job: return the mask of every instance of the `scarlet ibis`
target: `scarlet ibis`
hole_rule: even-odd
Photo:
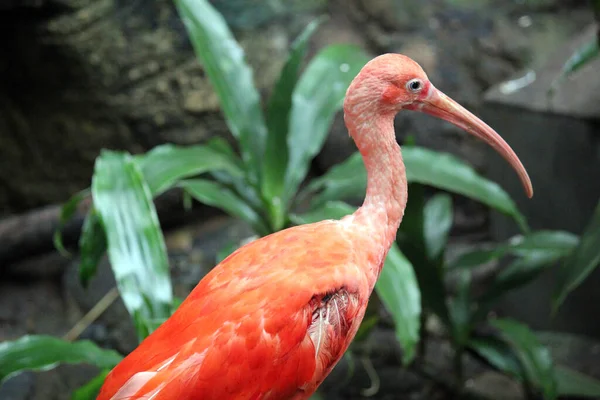
[[[446,120],[485,141],[504,157],[516,171],[529,198],[534,193],[527,172],[511,148],[493,129],[434,87],[421,67],[414,60],[399,54],[383,54],[367,63],[349,86],[344,103],[345,123],[363,158],[368,178],[366,197],[362,206],[354,213],[339,220],[329,220],[288,228],[245,245],[226,258],[202,279],[173,315],[109,373],[97,400],[200,400],[257,400],[308,399],[340,359],[354,337],[362,320],[371,294],[403,216],[407,198],[407,181],[400,148],[397,143],[393,126],[394,116],[402,109],[421,111]]]

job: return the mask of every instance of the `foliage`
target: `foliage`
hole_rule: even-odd
[[[599,200],[591,220],[582,236],[578,245],[565,261],[562,267],[563,279],[559,279],[559,284],[556,289],[556,293],[554,297],[553,308],[555,312],[562,303],[563,303],[569,292],[573,290],[596,268],[600,265],[600,200]]]
[[[0,343],[0,383],[19,372],[29,370],[42,371],[52,369],[60,363],[87,363],[103,368],[113,368],[122,358],[116,351],[102,349],[90,341],[79,341],[73,344],[51,336],[37,335],[28,335],[13,341],[7,341]]]
[[[590,63],[600,56],[600,0],[591,0],[591,4],[596,20],[596,36],[580,45],[566,61],[562,67],[558,75],[551,84],[548,90],[548,97],[552,97],[560,85],[570,76],[577,71]]]
[[[596,380],[577,392],[576,385],[566,384],[573,374],[565,372],[565,366],[554,366],[548,352],[528,327],[515,321],[488,318],[490,312],[504,296],[537,278],[540,274],[558,263],[564,263],[563,269],[569,276],[562,281],[558,292],[564,295],[571,290],[600,263],[600,203],[586,231],[581,238],[565,231],[543,231],[529,232],[525,219],[505,192],[495,184],[478,175],[466,165],[453,157],[440,157],[438,153],[412,146],[403,146],[403,153],[409,181],[409,199],[397,238],[397,246],[415,268],[421,294],[423,313],[434,313],[446,326],[455,349],[457,361],[457,375],[461,376],[462,355],[465,351],[477,353],[492,366],[514,377],[525,385],[529,391],[540,391],[547,400],[561,395],[595,393],[592,397],[599,394]],[[444,256],[452,220],[452,201],[450,195],[439,193],[426,199],[424,183],[461,195],[466,194],[512,217],[524,232],[504,242],[469,251],[452,260]],[[336,195],[352,199],[363,197],[365,188],[365,175],[359,156],[355,154],[309,184],[301,195],[307,197],[312,194],[310,220],[314,221],[329,217],[337,218],[335,210],[340,209],[332,200]],[[476,295],[472,280],[474,268],[493,261],[503,261],[508,264]],[[454,293],[449,290],[446,283],[451,275],[459,282]],[[480,332],[484,326],[494,330],[494,335],[483,336]]]
[[[75,195],[63,208],[62,223],[72,216],[79,202],[91,193],[93,205],[85,220],[80,241],[80,278],[85,285],[95,273],[98,262],[106,251],[122,298],[136,326],[141,341],[177,308],[177,299],[173,299],[165,245],[152,198],[176,186],[196,200],[247,222],[260,237],[296,224],[343,217],[356,209],[341,200],[361,199],[365,194],[366,173],[358,152],[300,190],[314,156],[320,151],[335,115],[340,110],[346,87],[369,58],[357,46],[331,45],[316,53],[301,73],[309,41],[322,19],[314,20],[296,39],[264,111],[242,50],[219,13],[205,0],[174,0],[202,66],[220,100],[222,110],[240,154],[223,139],[213,139],[204,144],[186,147],[162,145],[147,153],[133,156],[125,152],[103,151],[96,161],[91,188]],[[547,400],[574,390],[570,378],[587,382],[588,393],[595,393],[592,379],[555,367],[546,350],[527,327],[515,321],[486,318],[489,310],[508,292],[536,278],[545,268],[566,257],[578,266],[567,286],[560,291],[560,300],[589,272],[597,258],[589,250],[598,239],[592,230],[581,239],[565,232],[529,232],[525,219],[507,193],[455,157],[414,146],[405,146],[403,152],[410,188],[409,201],[396,243],[392,246],[374,291],[393,317],[396,335],[404,350],[405,365],[415,359],[423,317],[433,312],[446,324],[456,351],[459,370],[463,351],[474,351],[494,366],[544,394]],[[101,374],[72,395],[75,400],[93,399],[109,369],[122,357],[84,341],[71,343],[48,337],[27,337],[0,345],[0,380],[23,370],[46,370],[64,362],[86,362],[99,366]],[[524,234],[490,248],[474,250],[449,263],[444,254],[453,220],[452,196],[441,192],[427,199],[425,186],[472,198],[512,218]],[[472,271],[477,265],[504,257],[513,257],[512,263],[494,278],[484,295],[475,295],[472,286]],[[447,275],[457,274],[459,284],[455,294],[446,290]],[[360,331],[362,337],[377,323],[377,316],[368,315]],[[479,323],[495,328],[495,335],[482,336],[474,329]],[[305,198],[311,198],[309,209],[301,213],[296,210]],[[64,251],[59,233],[54,243]],[[231,247],[220,254],[221,259],[235,247]],[[41,344],[50,351],[39,352]]]

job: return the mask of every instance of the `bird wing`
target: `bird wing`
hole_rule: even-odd
[[[334,222],[325,222],[292,228],[252,242],[235,252],[216,267],[203,279],[169,319],[147,338],[108,375],[98,400],[245,399],[302,399],[308,397],[341,357],[355,333],[362,318],[368,295],[368,284],[364,275],[355,263],[353,247]]]

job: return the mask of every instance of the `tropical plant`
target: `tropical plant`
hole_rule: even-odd
[[[85,286],[94,274],[100,258],[107,252],[120,295],[133,320],[140,341],[176,309],[178,300],[173,297],[165,243],[152,199],[176,186],[198,201],[244,220],[260,237],[295,224],[342,217],[356,209],[341,200],[361,199],[365,194],[366,174],[358,152],[320,177],[301,187],[315,155],[320,151],[335,114],[339,111],[347,85],[369,58],[357,46],[333,45],[320,50],[301,73],[309,39],[322,20],[313,21],[296,39],[264,111],[242,51],[220,14],[205,0],[175,0],[197,55],[219,99],[225,119],[237,144],[237,151],[227,142],[217,137],[204,144],[185,147],[163,144],[145,154],[133,155],[118,151],[103,151],[96,161],[91,188],[76,194],[63,208],[62,221],[67,222],[82,199],[91,195],[94,204],[85,219],[79,244],[81,280]],[[553,398],[556,372],[549,363],[547,353],[528,329],[512,320],[490,320],[502,336],[484,337],[474,330],[496,298],[474,299],[470,291],[470,269],[483,260],[508,255],[517,257],[514,266],[503,271],[504,281],[498,276],[497,296],[531,278],[549,262],[564,256],[573,247],[576,237],[559,232],[529,234],[526,221],[508,195],[497,185],[478,175],[472,168],[454,157],[414,146],[405,146],[403,152],[410,184],[409,203],[396,245],[391,249],[376,288],[376,295],[393,317],[397,337],[403,348],[405,365],[414,360],[424,314],[435,313],[449,328],[459,362],[464,350],[474,349],[494,366],[513,375]],[[60,363],[85,362],[97,365],[102,370],[98,377],[74,394],[73,399],[92,399],[107,373],[122,357],[85,341],[70,342],[46,336],[30,336],[0,344],[0,381],[22,370],[46,370]],[[452,197],[440,193],[426,201],[424,185],[473,198],[513,218],[525,235],[489,250],[479,250],[450,265],[443,257],[452,220]],[[457,293],[449,297],[443,280],[448,271],[458,271],[462,279]],[[365,335],[375,319],[369,315],[359,333]],[[300,212],[300,202],[310,199],[308,211]],[[56,246],[64,252],[59,231],[55,237]],[[561,244],[561,251],[545,252],[555,243]],[[39,352],[42,346],[52,351]]]
[[[600,0],[590,0],[596,23],[596,33],[595,37],[581,44],[565,62],[558,75],[553,81],[548,90],[548,96],[552,97],[558,88],[568,77],[600,56]]]
[[[562,282],[556,302],[561,301],[567,291],[572,290],[600,261],[600,203],[593,219],[582,238],[565,231],[542,231],[530,232],[525,219],[519,212],[510,197],[497,185],[478,175],[474,170],[451,155],[435,153],[425,149],[404,145],[403,151],[409,182],[409,197],[404,218],[397,236],[397,246],[414,267],[421,294],[422,322],[432,313],[444,324],[455,351],[455,367],[458,390],[463,386],[463,354],[468,352],[523,383],[527,393],[541,392],[545,399],[553,399],[559,395],[600,396],[600,384],[584,376],[585,384],[571,386],[569,377],[579,374],[561,365],[555,367],[549,352],[527,326],[514,320],[489,317],[491,312],[501,299],[512,291],[534,280],[542,273],[559,262],[565,263],[565,270],[571,275]],[[523,232],[504,242],[466,252],[453,260],[444,256],[453,219],[452,198],[448,193],[441,192],[427,198],[425,186],[432,186],[475,199],[513,218]],[[333,215],[338,219],[354,210],[341,201],[332,201],[332,197],[355,198],[363,195],[366,185],[365,171],[357,153],[307,186],[305,191],[313,191],[312,203],[314,207],[310,218],[303,218],[298,222],[311,222]],[[474,269],[490,261],[509,261],[482,290],[474,290],[472,280]],[[449,277],[458,282],[454,291],[448,287]],[[423,331],[421,339],[424,350],[427,332]],[[392,312],[396,325],[402,320]]]

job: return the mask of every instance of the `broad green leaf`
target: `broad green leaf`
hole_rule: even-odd
[[[244,52],[233,36],[221,14],[206,0],[174,0],[177,8],[187,30],[198,58],[201,62],[205,72],[220,100],[221,107],[227,123],[234,137],[239,141],[242,158],[247,166],[247,171],[251,184],[255,186],[259,183],[261,166],[267,131],[261,107],[259,94],[253,82],[252,70],[244,60]]]
[[[468,346],[472,349],[488,362],[491,365],[497,369],[511,376],[520,380],[526,380],[521,363],[507,343],[498,338],[490,336],[484,337],[475,337],[470,339]]]
[[[510,251],[516,255],[529,255],[533,252],[535,253],[539,252],[552,253],[557,257],[565,256],[570,253],[579,242],[579,238],[570,232],[562,231],[539,230],[526,235],[517,235],[509,239],[508,243]]]
[[[95,377],[86,384],[74,391],[71,397],[71,400],[95,400],[107,376],[110,372],[109,368],[102,371]]]
[[[250,205],[256,209],[259,209],[263,207],[263,203],[255,187],[249,184],[245,177],[238,174],[232,174],[226,171],[214,170],[210,172],[214,179],[232,189]],[[207,142],[206,146],[216,152],[220,153],[224,156],[234,160],[239,167],[243,169],[243,164],[227,141],[219,137],[215,137]]]
[[[365,64],[370,59],[359,47],[351,45],[331,45],[320,51],[310,62],[294,89],[287,144],[289,155],[286,171],[283,203],[287,206],[295,194],[300,184],[305,177],[312,159],[321,149],[328,133],[335,114],[341,109],[346,90],[351,82]]]
[[[182,147],[170,144],[166,144],[154,148],[146,154],[135,157],[153,196],[157,196],[170,188],[181,179],[200,174],[205,172],[218,170],[225,171],[235,176],[243,176],[242,169],[236,163],[236,159],[205,145],[198,145]]]
[[[452,326],[451,326],[454,342],[462,348],[466,345],[470,336],[472,323],[471,308],[473,304],[470,291],[471,283],[471,273],[467,270],[461,270],[458,275],[459,281],[456,295],[451,300],[449,303],[449,311],[452,322]]]
[[[68,342],[55,337],[42,335],[27,335],[13,341],[0,342],[0,383],[17,373],[28,370],[39,371],[46,371],[65,363],[72,364],[84,363],[94,365],[102,369],[111,369],[122,360],[122,356],[112,350],[102,349],[92,342],[87,340],[74,342]]]
[[[284,223],[284,205],[282,201],[282,194],[284,186],[284,180],[288,158],[287,139],[292,102],[292,96],[308,46],[309,40],[324,18],[319,18],[310,23],[292,44],[290,53],[272,93],[268,106],[266,120],[268,131],[265,153],[263,163],[263,172],[262,193],[269,206],[274,230],[280,230]]]
[[[507,193],[497,184],[477,174],[474,169],[459,159],[448,153],[442,153],[415,146],[404,148],[402,152],[407,172],[407,178],[409,182],[415,182],[450,191],[471,198],[514,218],[522,230],[527,231],[528,229],[525,219]]]
[[[256,232],[261,235],[269,234],[269,230],[255,210],[253,209],[233,192],[217,182],[199,179],[191,179],[180,181],[178,185],[188,192],[193,197],[200,202],[214,207],[218,207],[230,215],[242,219],[251,225]]]
[[[434,312],[442,321],[450,326],[451,322],[448,308],[446,302],[446,293],[444,281],[443,259],[439,257],[432,259],[428,257],[425,240],[424,205],[424,187],[419,184],[410,184],[408,189],[409,195],[403,219],[397,235],[397,242],[403,253],[414,266],[419,266],[415,270],[421,292],[421,296],[424,309]]]
[[[557,393],[562,396],[583,397],[600,398],[600,381],[594,378],[562,365],[555,365],[555,377],[557,384]]]
[[[448,268],[456,268],[467,269],[479,266],[494,260],[499,259],[506,255],[511,254],[518,257],[532,257],[537,258],[540,256],[556,259],[568,255],[577,244],[579,240],[577,236],[565,231],[547,231],[543,230],[534,232],[526,235],[518,235],[514,236],[505,242],[485,249],[476,249],[462,254],[458,257],[448,264]]]
[[[104,226],[108,245],[108,254],[120,294],[127,309],[134,319],[140,341],[152,331],[153,321],[169,318],[172,299],[172,291],[166,247],[150,191],[137,164],[129,154],[110,151],[103,151],[96,161],[94,175],[92,181],[92,192],[95,206]]]
[[[518,358],[523,368],[524,373],[530,383],[531,382],[543,392],[545,400],[552,400],[557,398],[557,386],[553,364],[551,355],[548,349],[541,344],[534,333],[527,326],[512,319],[494,319],[490,321],[492,326],[499,330],[502,337],[508,342]]]
[[[393,244],[389,252],[379,278],[375,286],[375,291],[388,311],[392,314],[394,320],[396,335],[404,350],[404,363],[408,364],[414,359],[416,347],[419,340],[420,319],[421,311],[421,298],[419,288],[412,264],[402,253],[396,244]],[[344,202],[328,202],[322,207],[309,213],[298,215],[292,215],[291,220],[298,224],[311,223],[329,219],[338,220],[354,212],[355,208]]]
[[[475,322],[485,319],[491,307],[508,292],[527,284],[548,268],[552,267],[557,260],[568,255],[576,245],[578,241],[577,236],[563,231],[538,231],[525,236],[519,235],[511,238],[506,242],[485,250],[477,250],[465,253],[452,262],[448,268],[459,269],[470,269],[510,254],[517,258],[495,276],[484,293],[477,300],[479,308],[471,319]]]
[[[471,198],[514,218],[523,231],[528,231],[525,219],[509,196],[500,186],[478,174],[473,168],[454,156],[447,153],[439,152],[416,146],[403,146],[402,152],[407,174],[408,183],[418,183],[434,187]],[[364,197],[366,189],[366,171],[360,153],[356,152],[342,163],[332,169],[321,177],[312,181],[306,190],[312,192],[321,191],[313,201],[313,205],[317,206],[327,201],[335,199],[358,198]]]
[[[87,287],[91,278],[95,275],[98,264],[105,253],[107,246],[106,235],[99,216],[95,208],[92,207],[89,211],[84,220],[81,234],[79,240],[80,255],[79,274],[80,281],[84,287]]]
[[[486,303],[494,302],[502,297],[509,291],[523,286],[534,280],[544,271],[553,265],[562,256],[554,252],[537,251],[526,255],[514,261],[497,275],[479,301]]]
[[[332,167],[322,176],[311,181],[309,185],[300,193],[299,199],[303,198],[309,193],[318,191],[323,190],[311,199],[311,208],[317,208],[329,201],[336,200],[344,200],[356,198],[361,199],[365,197],[367,177],[361,153],[355,152],[344,161]]]
[[[426,251],[429,258],[433,260],[442,254],[445,248],[449,233],[453,220],[452,199],[448,194],[440,193],[430,199],[425,205],[423,213],[423,231]]]
[[[564,262],[562,271],[565,279],[561,279],[553,297],[553,310],[556,311],[564,301],[569,293],[581,284],[581,283],[600,263],[600,200],[592,217],[582,236],[578,245]]]
[[[395,242],[390,249],[383,268],[375,286],[377,294],[388,311],[392,314],[395,326],[395,333],[403,349],[403,364],[407,365],[414,360],[419,339],[421,308],[421,296],[418,283],[412,264],[402,253]]]
[[[71,255],[65,248],[62,239],[62,230],[67,221],[76,213],[78,205],[82,200],[90,195],[90,189],[86,188],[72,196],[62,207],[59,219],[59,225],[56,230],[53,236],[53,240],[55,248],[64,256],[67,257]]]
[[[475,268],[504,256],[508,251],[509,247],[503,243],[490,248],[470,250],[460,255],[446,265],[446,268],[451,269],[468,269]]]
[[[549,97],[553,96],[558,87],[563,83],[565,79],[578,70],[589,63],[596,58],[600,56],[600,42],[595,36],[594,38],[580,46],[564,64],[558,76],[553,81],[548,91]]]
[[[329,219],[339,220],[345,216],[353,213],[356,209],[346,203],[339,201],[331,201],[326,203],[322,206],[316,209],[311,210],[303,214],[290,214],[290,220],[297,225],[313,223]]]

